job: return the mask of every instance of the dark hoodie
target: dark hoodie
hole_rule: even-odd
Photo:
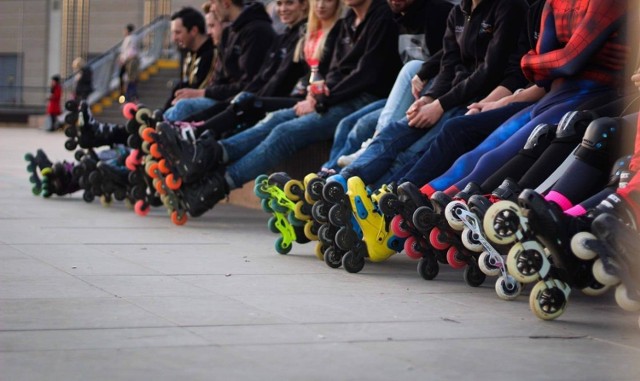
[[[471,0],[463,0],[461,4],[453,8],[447,20],[447,30],[445,34],[440,71],[425,95],[438,100],[445,111],[457,106],[461,106],[486,96],[501,83],[508,68],[511,55],[519,49],[519,39],[526,25],[526,15],[527,5],[524,0],[484,0],[471,12]],[[424,79],[420,73],[420,78]]]
[[[411,59],[417,59],[424,60],[424,53],[428,53],[428,57],[434,55],[442,49],[443,38],[446,27],[446,23],[448,15],[453,6],[451,3],[445,0],[415,0],[408,8],[404,14],[395,14],[394,19],[399,25],[399,32],[401,36],[414,37],[426,48],[427,52],[423,52],[422,57],[411,55],[407,52],[400,51],[403,61],[406,62]],[[439,61],[435,61],[435,72],[437,73],[439,66]]]
[[[286,27],[283,33],[277,36],[258,74],[244,90],[254,93],[259,96],[272,97],[284,97],[289,96],[297,82],[306,73],[306,66],[304,62],[294,62],[294,54],[299,40],[304,35],[306,19],[290,27]]]
[[[343,102],[363,93],[367,93],[382,98],[387,96],[401,67],[401,63],[398,53],[398,26],[393,20],[393,15],[385,0],[373,0],[363,20],[354,30],[353,25],[356,18],[355,12],[350,9],[344,18],[340,19],[333,28],[331,33],[335,33],[336,41],[329,70],[325,79],[330,95],[324,99],[324,105],[329,106]]]
[[[271,25],[271,20],[264,7],[261,3],[248,3],[242,12],[232,24],[223,30],[220,46],[221,56],[221,67],[217,70],[214,83],[205,90],[205,96],[220,101],[228,99],[243,90],[257,74],[276,35]]]

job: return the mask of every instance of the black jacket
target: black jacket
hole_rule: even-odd
[[[427,51],[422,53],[422,57],[413,55],[407,56],[409,52],[403,52],[400,45],[400,52],[402,60],[406,62],[411,59],[420,59],[437,54],[442,48],[443,38],[446,28],[446,23],[448,15],[453,6],[451,3],[445,0],[415,0],[409,7],[404,14],[395,14],[394,19],[398,23],[400,36],[418,40],[416,42],[422,45]],[[439,67],[439,61],[434,62],[436,74]]]
[[[206,97],[221,101],[230,98],[244,89],[258,73],[270,47],[275,39],[276,35],[271,25],[271,20],[264,7],[261,3],[249,3],[235,21],[229,26],[223,30],[220,46],[221,56],[221,67],[216,73],[213,85],[206,88],[205,93]]]
[[[324,104],[328,106],[334,105],[350,99],[362,93],[367,93],[382,98],[387,96],[402,65],[398,53],[398,26],[393,20],[393,15],[385,0],[373,0],[364,18],[354,31],[352,27],[356,17],[354,10],[349,10],[344,18],[340,19],[332,30],[336,39],[330,66],[325,79],[330,95],[324,99]]]
[[[471,101],[485,96],[501,83],[509,66],[510,56],[517,51],[521,34],[525,25],[527,5],[524,0],[483,0],[471,13],[471,0],[463,0],[461,4],[453,8],[447,20],[447,30],[445,34],[440,71],[434,79],[432,84],[425,94],[439,101],[445,111],[457,106],[464,105]]]
[[[291,27],[287,27],[283,33],[277,36],[258,74],[244,90],[260,96],[271,97],[285,97],[290,94],[298,80],[306,73],[305,62],[294,62],[293,58],[296,47],[305,30],[306,20],[304,20]]]

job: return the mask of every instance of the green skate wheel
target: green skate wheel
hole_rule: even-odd
[[[275,250],[280,254],[284,255],[288,254],[291,250],[292,249],[292,245],[290,243],[286,244],[283,237],[279,237],[275,242]]]

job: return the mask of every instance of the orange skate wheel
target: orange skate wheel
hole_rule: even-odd
[[[160,195],[164,195],[166,194],[166,190],[163,187],[163,185],[162,180],[158,179],[154,179],[154,180],[153,184],[155,189]]]
[[[161,173],[165,175],[170,173],[171,172],[167,164],[165,159],[161,159],[158,163],[159,169],[161,172]]]
[[[158,164],[159,163],[152,162],[154,163],[149,163],[146,167],[147,173],[150,177],[155,179],[159,177],[158,176],[157,172],[159,171]]]
[[[181,187],[182,183],[182,182],[181,178],[176,178],[173,174],[169,174],[165,179],[165,183],[169,189],[173,190],[177,190]]]
[[[150,143],[154,142],[154,140],[151,134],[155,133],[155,129],[150,127],[148,127],[143,130],[142,131],[141,136],[143,140]]]
[[[178,212],[179,211],[173,211],[171,214],[171,220],[174,224],[179,226],[184,225],[187,221],[187,215],[185,214],[180,215]]]
[[[150,155],[155,158],[158,159],[162,158],[162,156],[158,148],[158,147],[157,143],[153,143],[150,147]]]

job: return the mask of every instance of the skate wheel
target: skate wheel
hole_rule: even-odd
[[[100,198],[101,205],[104,207],[110,207],[112,203],[112,199],[108,196],[106,195],[102,195]]]
[[[496,281],[495,286],[495,290],[498,297],[502,300],[510,301],[516,299],[520,294],[522,289],[522,285],[510,276],[507,275],[509,279],[507,280],[504,276],[500,276]]]
[[[136,165],[132,162],[131,157],[132,156],[128,156],[125,160],[125,165],[127,169],[133,172],[136,168]]]
[[[155,140],[152,135],[156,133],[155,129],[150,127],[146,127],[142,132],[140,135],[144,142],[153,143]]]
[[[153,184],[154,188],[158,194],[162,196],[167,194],[166,190],[164,189],[162,181],[160,179],[156,178],[155,180],[154,178]]]
[[[604,294],[608,292],[610,288],[610,286],[605,286],[594,280],[593,284],[588,287],[583,288],[581,289],[582,293],[588,296],[599,296]]]
[[[291,251],[292,247],[291,243],[288,244],[284,242],[284,238],[283,237],[279,237],[275,242],[275,249],[278,253],[283,255],[287,254]]]
[[[181,214],[174,210],[171,214],[171,219],[172,223],[179,226],[184,225],[187,221],[187,217],[186,213]]]
[[[564,291],[555,284],[559,281],[550,280],[552,281],[538,281],[533,288],[530,295],[529,302],[530,307],[535,316],[543,320],[553,320],[563,314],[566,309],[568,301]],[[553,283],[550,285],[546,283]]]
[[[122,113],[125,119],[130,120],[134,118],[136,116],[137,106],[134,102],[129,102],[124,105],[122,109]]]
[[[627,287],[621,283],[616,287],[615,294],[615,298],[616,302],[623,310],[631,312],[635,312],[640,310],[640,301],[635,300],[630,298],[627,291]]]
[[[335,226],[341,227],[347,225],[350,217],[350,213],[347,208],[340,204],[334,204],[329,211],[328,215],[328,219],[331,224]]]
[[[522,243],[516,243],[508,252],[506,265],[509,272],[517,281],[524,283],[531,283],[537,280],[541,277],[540,272],[548,261],[543,248],[535,241],[529,241]]]
[[[72,139],[67,139],[69,140],[65,141],[64,146],[67,150],[72,151],[76,149],[78,145],[77,141],[76,141]]]
[[[364,267],[365,263],[365,258],[358,256],[352,251],[347,251],[342,258],[342,264],[345,270],[350,273],[357,273],[361,271]]]
[[[304,187],[301,181],[297,180],[290,180],[285,183],[283,190],[287,198],[293,202],[296,202],[302,199],[302,197],[304,194]]]
[[[434,210],[426,206],[421,206],[414,211],[412,219],[413,224],[417,230],[425,233],[431,230],[432,231],[434,227],[433,219]]]
[[[586,242],[598,240],[592,233],[588,232],[579,232],[572,237],[570,242],[571,250],[575,256],[583,260],[588,261],[593,259],[597,257],[597,253],[593,251],[588,249],[585,244]]]
[[[155,162],[149,162],[145,167],[148,176],[152,178],[152,179],[156,179],[160,176],[158,176],[159,171],[158,164]]]
[[[336,181],[332,181],[325,184],[322,191],[323,199],[331,203],[338,203],[342,199],[345,194],[344,188],[341,184]]]
[[[459,250],[452,246],[448,248],[446,255],[447,261],[450,266],[455,269],[461,269],[465,267],[467,263],[459,259]]]
[[[602,284],[606,286],[614,286],[620,283],[620,279],[616,275],[610,274],[605,270],[604,265],[601,259],[598,259],[593,263],[592,270],[595,280]]]
[[[268,199],[270,198],[270,194],[268,192],[268,188],[269,186],[267,182],[268,178],[266,175],[260,175],[255,179],[254,183],[254,187],[253,189],[256,196],[262,199]]]
[[[152,118],[152,111],[147,108],[140,108],[135,114],[135,118],[137,122],[141,124],[145,124],[149,125],[149,122]]]
[[[514,242],[516,238],[516,233],[520,224],[519,220],[520,210],[519,206],[514,202],[502,200],[492,205],[487,211],[483,220],[483,227],[487,239],[497,244],[507,245]]]
[[[160,153],[159,148],[157,143],[152,143],[150,147],[149,152],[152,157],[156,159],[158,159],[162,158],[162,154]]]
[[[150,150],[150,145],[153,144],[145,141],[143,141],[140,145],[140,150],[145,154],[149,154]]]
[[[384,193],[380,198],[378,202],[378,207],[383,215],[390,217],[394,217],[397,213],[396,204],[398,203],[398,199],[396,195],[392,193]]]
[[[266,213],[270,214],[274,212],[273,211],[269,205],[269,203],[268,199],[261,199],[260,203],[261,205],[262,210]]]
[[[419,259],[423,257],[426,252],[426,242],[413,236],[409,236],[404,243],[404,250],[406,254],[409,258],[415,259]]]
[[[479,241],[477,235],[470,228],[464,227],[462,231],[461,238],[462,242],[465,247],[471,251],[478,253],[483,251],[483,246]]]
[[[145,216],[149,214],[150,211],[150,207],[143,200],[139,200],[135,203],[134,207],[134,211],[137,215],[141,216]]]
[[[327,223],[328,221],[328,214],[325,202],[321,200],[313,204],[311,211],[312,218],[316,221],[322,224]]]
[[[349,250],[354,247],[357,243],[359,239],[357,233],[351,229],[343,226],[336,232],[335,237],[335,242],[337,247],[345,251]]]
[[[446,205],[444,212],[445,218],[451,228],[457,231],[462,231],[464,227],[464,223],[456,213],[456,209],[462,208],[468,210],[468,208],[466,204],[460,201],[456,200],[451,202]]]
[[[316,241],[318,240],[318,229],[316,228],[317,224],[312,221],[307,221],[304,226],[304,233],[305,235],[309,240]]]
[[[167,159],[160,159],[158,163],[158,167],[160,171],[163,175],[166,175],[170,173],[171,172],[167,165],[166,160]]]
[[[431,230],[429,234],[429,241],[432,247],[436,249],[437,250],[445,250],[450,247],[450,244],[443,240],[440,229],[436,227]]]
[[[316,246],[315,247],[315,251],[314,251],[316,256],[319,260],[324,261],[324,253],[325,253],[327,248],[321,242],[317,242]]]
[[[489,276],[498,276],[500,273],[500,267],[497,266],[495,262],[503,260],[501,256],[499,260],[496,258],[492,258],[490,254],[486,252],[482,252],[478,259],[478,265],[482,272]]]
[[[333,247],[327,247],[327,248],[324,252],[324,254],[323,259],[326,265],[331,268],[340,268],[342,265],[342,258]]]
[[[437,260],[434,256],[427,253],[427,255],[423,256],[419,261],[417,268],[417,272],[423,279],[428,280],[432,280],[438,275],[439,271],[439,265]]]
[[[405,228],[406,221],[401,215],[397,215],[392,218],[391,223],[390,229],[393,234],[399,238],[406,238],[411,236],[411,232]]]
[[[322,224],[318,230],[318,237],[319,241],[326,245],[332,245],[334,242],[335,233],[328,224]]]
[[[169,174],[165,179],[165,183],[168,188],[172,190],[177,190],[181,187],[182,183],[182,182],[181,178],[175,178],[173,174]]]
[[[274,216],[273,216],[269,218],[267,225],[270,232],[277,234],[279,233],[279,230],[277,226],[277,218]]]
[[[471,262],[464,268],[463,277],[464,281],[468,285],[472,287],[478,287],[483,284],[486,279],[486,276],[475,263]]]
[[[310,208],[308,204],[307,204],[303,201],[297,201],[293,210],[294,214],[297,219],[305,221],[310,220],[311,216],[310,215]]]
[[[35,196],[37,196],[41,194],[42,190],[42,188],[40,187],[35,186],[33,187],[32,188],[32,194]]]
[[[318,177],[313,177],[315,178],[310,179],[307,184],[305,188],[305,199],[311,204],[322,199],[322,191],[324,186],[325,180]]]

